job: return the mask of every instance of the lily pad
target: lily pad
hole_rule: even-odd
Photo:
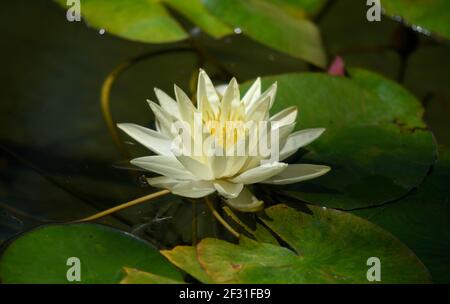
[[[231,34],[233,32],[231,28],[210,13],[201,2],[201,0],[162,0],[166,3],[172,8],[181,14],[194,24],[198,26],[204,31],[213,37],[218,38]]]
[[[185,282],[181,281],[172,279],[146,272],[131,268],[124,268],[126,275],[120,283],[123,284],[182,284]]]
[[[281,204],[266,209],[266,215],[260,217],[269,228],[289,245],[293,250],[272,244],[259,242],[242,237],[239,244],[233,244],[221,240],[208,238],[201,241],[196,247],[196,259],[193,257],[186,262],[186,255],[177,247],[170,251],[163,252],[172,262],[201,281],[205,281],[204,272],[215,283],[369,283],[367,276],[368,269],[367,260],[372,257],[378,258],[381,263],[381,283],[426,283],[430,281],[428,271],[412,252],[389,233],[369,222],[348,213],[317,207],[310,207],[310,213],[301,212]],[[202,276],[191,269],[198,269],[199,265],[203,269]],[[192,266],[196,260],[198,266]]]
[[[355,69],[355,80],[342,77],[331,76],[323,73],[304,73],[288,74],[266,77],[262,79],[263,87],[269,87],[274,81],[278,83],[277,96],[271,112],[275,113],[287,107],[295,105],[299,108],[299,118],[296,128],[300,129],[317,127],[334,128],[357,124],[380,124],[396,122],[412,127],[424,127],[421,118],[423,111],[418,100],[394,83],[373,72]]]
[[[419,130],[412,132],[403,130],[392,124],[383,126],[366,125],[354,126],[327,131],[327,135],[320,138],[312,145],[299,161],[303,163],[324,163],[332,167],[332,170],[321,178],[288,186],[285,193],[307,202],[318,204],[323,206],[348,210],[351,209],[382,204],[396,199],[406,194],[421,183],[435,160],[434,139],[430,132]]]
[[[323,135],[298,154],[303,158],[292,157],[289,162],[325,164],[331,166],[332,170],[320,178],[282,188],[277,186],[274,191],[296,190],[291,195],[304,201],[324,206],[346,210],[381,204],[397,199],[405,195],[420,184],[435,161],[436,149],[433,135],[424,129],[424,124],[422,120],[423,109],[418,100],[401,86],[375,73],[360,69],[350,69],[351,79],[316,73],[300,73],[266,77],[262,79],[263,86],[267,87],[274,82],[278,81],[278,90],[272,114],[292,105],[298,106],[299,114],[296,129],[316,128],[323,127],[327,129]]]
[[[382,7],[389,16],[400,17],[408,24],[417,28],[418,30],[427,32],[429,31],[450,40],[450,2],[446,0],[429,0],[425,1],[409,0],[382,0]]]
[[[104,226],[93,224],[71,224],[67,225],[54,225],[42,226],[24,234],[11,243],[5,250],[0,259],[0,279],[2,283],[78,283],[76,282],[68,282],[67,273],[71,266],[67,264],[68,259],[72,257],[78,258],[80,263],[80,283],[119,283],[124,274],[123,267],[137,268],[174,280],[182,280],[181,275],[176,268],[160,255],[158,251],[147,243],[125,232]]]
[[[305,17],[300,5],[293,5],[293,1],[281,1],[253,0],[242,1],[240,0],[230,0],[226,1],[216,0],[202,0],[206,7],[216,16],[231,26],[247,35],[251,38],[276,50],[290,54],[292,56],[303,59],[318,66],[323,67],[326,65],[326,56],[323,47],[318,27],[312,22]]]
[[[448,185],[450,178],[450,149],[441,147],[439,151],[439,159],[431,173],[417,191],[398,201],[383,206],[355,211],[354,214],[365,218],[391,232],[412,249],[429,269],[434,283],[450,283],[450,191]]]
[[[381,101],[384,105],[391,108],[386,110],[390,113],[396,115],[395,122],[399,123],[406,127],[413,128],[424,128],[425,124],[422,119],[424,114],[424,110],[419,100],[407,90],[397,83],[384,77],[377,73],[359,68],[350,68],[346,70],[350,73],[351,80],[359,85],[364,89],[375,94]]]
[[[149,0],[145,1],[139,0],[84,0],[81,4],[81,15],[89,25],[99,29],[103,29],[107,32],[129,40],[147,43],[164,43],[180,41],[188,38],[188,34],[164,5],[166,4],[181,14],[213,37],[219,38],[231,33],[231,29],[215,17],[208,12],[199,0],[161,0],[163,1]],[[66,4],[66,0],[56,0],[63,8],[68,9],[71,7]]]

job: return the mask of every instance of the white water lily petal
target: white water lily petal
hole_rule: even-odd
[[[198,78],[197,93],[197,108],[202,110],[203,106],[203,102],[207,102],[215,114],[219,114],[220,99],[218,94],[212,82],[204,70],[200,69]],[[206,99],[202,98],[206,96]]]
[[[270,117],[269,121],[274,122],[278,122],[278,125],[281,126],[288,125],[296,122],[297,117],[298,113],[298,110],[296,106],[292,106],[285,109]]]
[[[168,156],[173,155],[171,148],[172,140],[169,138],[154,130],[143,127],[135,124],[129,123],[121,123],[117,125],[117,126],[135,140],[144,146],[152,151],[157,154]]]
[[[257,183],[261,182],[273,176],[278,174],[287,168],[288,164],[275,162],[276,163],[271,163],[262,165],[248,170],[233,178],[229,181],[236,183],[250,184]]]
[[[331,170],[331,168],[327,166],[320,165],[306,164],[291,164],[284,171],[279,174],[272,177],[262,182],[262,183],[267,184],[282,185],[300,182],[303,181],[319,177],[325,174]]]
[[[148,178],[146,179],[148,184],[154,187],[161,188],[165,188],[171,190],[173,186],[177,185],[181,181],[176,179],[165,176],[158,176],[160,177]]]
[[[254,102],[260,97],[261,93],[261,80],[259,76],[247,91],[242,99],[241,103],[242,102],[246,108],[251,107]]]
[[[278,128],[278,132],[279,140],[280,145],[284,145],[285,142],[288,137],[295,128],[295,124],[297,123],[293,122],[295,123],[285,125]],[[280,148],[281,150],[281,147]]]
[[[267,97],[268,95],[270,98],[270,104],[269,109],[271,108],[275,99],[277,90],[277,82],[275,82],[263,93],[262,93],[258,99],[261,100]]]
[[[225,202],[233,208],[239,211],[244,212],[253,212],[260,211],[264,206],[264,205],[263,201],[259,200],[246,188],[244,188],[241,192],[238,197],[230,199],[226,199]]]
[[[228,198],[236,198],[241,192],[243,188],[243,184],[232,183],[224,180],[217,180],[213,183],[215,188],[223,197]]]
[[[183,90],[176,85],[174,85],[174,89],[179,109],[181,119],[191,125],[193,125],[194,117],[194,113],[197,112],[189,97],[185,94]]]
[[[271,100],[269,96],[267,96],[263,99],[258,99],[258,101],[254,102],[246,111],[247,120],[252,121],[258,122],[260,121],[267,120],[267,116],[268,117]]]
[[[190,180],[194,179],[194,176],[182,166],[182,164],[173,156],[167,156],[158,155],[154,156],[150,156],[137,158],[130,161],[132,164],[147,170],[166,176],[177,179],[186,180]]]
[[[161,90],[157,88],[154,88],[155,93],[161,107],[169,113],[174,117],[178,119],[181,119],[180,115],[179,108],[176,101],[167,94]]]
[[[316,128],[312,129],[306,129],[295,132],[289,135],[284,145],[280,151],[280,161],[284,160],[293,154],[302,147],[307,145],[312,142],[320,136],[322,135],[325,130],[324,128]]]
[[[178,161],[182,164],[184,168],[190,172],[195,176],[197,180],[210,180],[214,179],[214,175],[210,167],[203,163],[189,156],[183,155],[179,155],[181,156],[177,156]]]
[[[248,156],[230,156],[229,155],[227,164],[226,169],[223,176],[229,178],[227,177],[232,177],[239,173],[245,164],[248,158]]]
[[[167,136],[172,138],[172,134],[171,129],[173,123],[173,119],[171,115],[165,110],[154,102],[150,100],[147,100],[148,103],[153,112],[158,123],[158,125],[162,134]]]
[[[213,182],[201,181],[189,181],[187,182],[182,182],[176,185],[171,189],[172,193],[178,195],[191,198],[198,198],[206,196],[216,191],[212,183]]]
[[[240,95],[238,86],[237,82],[235,78],[232,78],[232,79],[229,84],[224,93],[221,103],[221,108],[220,119],[225,122],[231,120],[229,119],[232,113],[233,108],[237,108],[240,104]]]
[[[233,176],[239,172],[246,162],[248,156],[226,156],[228,155],[219,156],[213,155],[208,160],[209,164],[216,179],[228,177]]]

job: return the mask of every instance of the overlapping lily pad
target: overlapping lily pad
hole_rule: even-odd
[[[266,215],[260,217],[268,227],[292,248],[290,249],[272,244],[259,242],[243,237],[238,245],[215,239],[204,239],[195,247],[177,247],[172,250],[162,252],[169,260],[202,282],[228,283],[368,283],[367,274],[368,269],[367,260],[371,257],[377,257],[381,263],[381,283],[429,283],[428,271],[412,252],[389,233],[368,222],[350,214],[318,207],[310,207],[309,212],[301,212],[281,204],[266,209]]]
[[[2,283],[77,283],[68,281],[67,273],[72,264],[67,266],[67,261],[71,256],[79,259],[81,268],[80,275],[81,280],[79,283],[118,283],[124,277],[123,267],[137,268],[173,280],[182,280],[181,274],[149,244],[125,232],[104,226],[89,224],[71,224],[69,225],[56,225],[42,226],[21,236],[10,244],[3,253],[0,259],[0,279]]]
[[[131,268],[126,268],[124,269],[126,276],[122,279],[121,284],[182,284],[185,282],[178,280],[176,280],[161,276],[146,272]]]
[[[295,3],[292,1],[283,1],[251,0],[246,1],[236,0],[220,1],[222,0],[203,0],[206,7],[216,16],[233,27],[240,30],[245,34],[255,40],[279,51],[287,53],[295,57],[300,58],[319,66],[324,67],[326,64],[326,57],[323,48],[319,30],[315,24],[306,18],[306,13],[302,1]]]
[[[386,13],[389,15],[403,18],[406,23],[423,31],[429,31],[450,40],[450,2],[446,0],[429,0],[425,1],[403,0],[382,0],[382,6]]]
[[[393,125],[357,125],[335,129],[329,129],[326,135],[308,148],[308,152],[296,161],[308,163],[324,163],[331,166],[332,170],[321,178],[302,183],[293,184],[287,187],[289,194],[304,201],[330,207],[344,209],[351,209],[381,204],[394,200],[406,194],[422,182],[435,158],[433,137],[430,132],[419,130],[413,132],[403,130]]]
[[[106,1],[98,0],[84,0],[81,4],[81,12],[82,16],[89,25],[99,29],[104,29],[109,33],[113,34],[126,39],[148,43],[163,43],[179,41],[187,38],[188,34],[163,4],[166,4],[200,27],[207,33],[214,37],[219,38],[230,33],[231,29],[208,12],[200,2],[200,0],[167,0],[159,1],[151,0],[147,1],[137,0],[110,0]],[[70,8],[68,7],[65,0],[55,0],[66,9]]]
[[[291,158],[290,162],[316,163],[329,165],[333,168],[329,173],[317,179],[296,184],[280,190],[301,200],[333,208],[351,209],[380,204],[402,197],[421,183],[435,160],[435,142],[432,134],[425,129],[422,119],[423,109],[417,99],[399,85],[375,73],[358,69],[349,69],[352,78],[338,77],[315,73],[290,74],[263,78],[263,85],[267,86],[277,80],[279,89],[272,112],[275,113],[289,106],[296,105],[300,111],[296,129],[326,127],[326,131],[320,138],[306,148],[301,155]]]
[[[450,179],[450,150],[440,147],[439,152],[439,160],[428,177],[417,191],[399,201],[383,206],[356,211],[354,213],[367,219],[391,232],[412,249],[430,270],[434,283],[450,283],[450,191],[448,183]]]

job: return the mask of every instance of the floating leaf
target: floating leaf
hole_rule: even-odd
[[[297,211],[284,205],[277,205],[266,209],[266,215],[260,217],[271,230],[285,241],[293,250],[267,243],[257,242],[242,236],[239,244],[233,244],[221,240],[208,238],[201,241],[195,248],[191,247],[190,259],[185,258],[189,255],[181,254],[187,247],[177,247],[170,251],[163,252],[176,265],[203,282],[227,283],[369,283],[367,276],[368,269],[367,260],[373,256],[381,261],[381,283],[429,283],[429,272],[411,251],[390,234],[369,222],[347,213],[312,206],[309,213]],[[193,262],[202,268],[203,272],[193,271]],[[196,256],[191,255],[195,249]],[[205,272],[209,278],[205,280]]]
[[[151,0],[147,1],[137,0],[84,0],[81,4],[81,12],[82,16],[88,24],[98,29],[105,29],[107,32],[129,40],[150,43],[159,43],[179,41],[187,38],[187,35],[181,26],[175,21],[167,10],[160,2]],[[67,9],[66,0],[55,0]]]
[[[163,255],[172,263],[192,276],[198,280],[203,283],[213,283],[213,281],[208,275],[200,264],[197,258],[197,252],[195,247],[189,246],[178,246],[170,250],[162,250],[161,253]]]
[[[82,16],[89,25],[126,39],[147,43],[164,43],[180,41],[188,38],[188,34],[178,22],[170,13],[164,5],[168,5],[215,38],[219,38],[231,33],[231,29],[215,17],[208,12],[199,0],[149,0],[145,1],[139,0],[84,0],[81,4],[81,12]],[[70,6],[66,5],[66,0],[54,0],[67,10]]]
[[[290,185],[286,188],[289,194],[304,201],[328,207],[344,209],[352,209],[381,204],[394,200],[406,194],[421,183],[435,160],[434,139],[430,132],[419,130],[412,132],[403,130],[394,125],[377,126],[369,125],[360,125],[351,127],[328,130],[326,135],[318,139],[298,161],[302,163],[324,163],[332,167],[332,170],[321,178]]]
[[[211,14],[209,12],[203,5],[200,0],[162,0],[166,3],[171,7],[177,11],[188,19],[193,23],[197,25],[207,33],[212,36],[216,38],[220,38],[233,32],[232,29],[222,22],[217,18]]]
[[[439,150],[439,159],[431,173],[417,191],[398,201],[383,206],[355,211],[354,213],[365,218],[391,232],[412,249],[429,269],[435,283],[450,283],[450,191],[448,185],[450,178],[450,150],[442,147]]]
[[[335,128],[357,124],[377,124],[397,122],[399,124],[404,124],[410,127],[424,127],[421,117],[423,111],[419,101],[399,86],[377,74],[368,71],[352,69],[350,70],[355,72],[356,80],[340,77],[336,77],[321,73],[307,73],[287,74],[262,78],[263,87],[267,87],[274,82],[278,82],[277,96],[271,112],[275,113],[289,106],[296,105],[299,109],[299,119],[297,123],[297,129],[317,127]]]
[[[298,15],[293,17],[293,9],[296,7],[289,1],[291,5],[287,6],[288,2],[287,0],[284,5],[279,5],[281,1],[274,2],[265,0],[230,0],[226,1],[216,0],[202,0],[206,7],[216,16],[255,40],[277,50],[305,60],[321,67],[326,66],[326,56],[323,48],[319,30],[314,23],[307,19]]]
[[[404,19],[404,21],[410,25],[414,26],[421,31],[430,31],[440,36],[450,39],[450,2],[446,0],[382,0],[382,6],[386,13],[391,16],[399,16]]]
[[[70,257],[79,258],[81,269],[80,273],[81,279],[80,283],[118,283],[124,275],[122,267],[132,267],[174,280],[181,280],[181,274],[150,245],[132,235],[109,227],[92,224],[71,224],[67,225],[54,225],[42,226],[24,234],[12,242],[5,250],[0,259],[0,280],[4,283],[69,283],[66,275],[71,265],[66,264]]]
[[[124,268],[126,275],[120,282],[122,284],[182,284],[185,282],[178,280],[176,280],[161,276],[131,268]]]
[[[278,81],[278,90],[272,113],[275,113],[289,106],[297,106],[299,110],[297,129],[324,127],[327,129],[319,139],[307,146],[301,155],[302,159],[290,158],[290,162],[327,164],[332,167],[331,171],[320,178],[291,185],[288,189],[298,191],[291,194],[295,197],[311,203],[334,208],[350,209],[381,204],[398,198],[406,194],[422,182],[435,159],[435,142],[431,133],[423,129],[424,124],[421,118],[423,110],[419,102],[413,96],[400,86],[375,73],[358,69],[349,69],[352,79],[316,73],[289,74],[262,78],[263,87],[267,87],[274,82]],[[285,191],[278,187],[273,191]]]
[[[395,115],[394,122],[410,128],[424,128],[425,124],[422,119],[424,114],[424,110],[421,104],[416,97],[399,84],[384,77],[374,72],[358,68],[350,68],[348,71],[351,77],[352,81],[356,83],[366,90],[375,94],[380,99],[384,106],[389,107],[386,111],[392,115]]]

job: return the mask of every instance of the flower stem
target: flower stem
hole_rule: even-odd
[[[106,216],[115,212],[117,212],[136,205],[146,202],[150,200],[167,194],[171,192],[168,190],[161,190],[161,191],[144,196],[133,200],[114,207],[103,211],[88,217],[79,220],[73,221],[76,222],[81,222],[92,221]]]
[[[193,246],[196,246],[198,241],[197,240],[198,218],[197,220],[197,202],[193,201],[192,204],[192,243]]]
[[[207,205],[210,209],[215,218],[232,234],[237,238],[240,238],[240,234],[231,227],[225,220],[217,211],[213,206],[209,198],[210,197],[205,197],[205,200]]]

